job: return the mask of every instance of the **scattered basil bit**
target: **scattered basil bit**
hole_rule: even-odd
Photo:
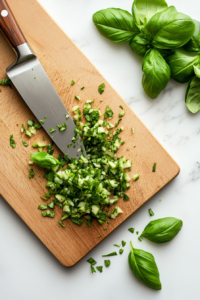
[[[82,90],[86,87],[82,87],[81,90]]]
[[[106,230],[107,228],[108,227],[104,227],[103,230]]]
[[[79,219],[71,217],[72,218],[70,218],[72,222],[80,226],[83,224],[83,220],[81,219]]]
[[[103,270],[103,266],[97,266],[96,268],[101,274]]]
[[[153,167],[152,172],[156,172],[156,167],[157,163],[154,163]]]
[[[134,233],[135,229],[136,228],[129,228],[128,230],[132,233]]]
[[[123,117],[125,113],[125,109],[123,109],[119,114],[119,118]]]
[[[124,194],[123,200],[124,200],[127,201],[125,200],[130,200],[130,197],[126,194]]]
[[[110,119],[114,118],[113,117],[113,112],[108,105],[106,108],[106,113],[105,111],[104,115],[105,120],[107,117]]]
[[[46,210],[47,208],[47,206],[45,205],[39,205],[38,208],[40,210]]]
[[[102,255],[102,257],[116,256],[117,254],[117,252],[113,252],[111,253],[106,255]]]
[[[123,106],[121,105],[120,104],[119,108],[123,109]]]
[[[150,222],[145,228],[144,230],[140,236],[142,238],[146,238],[151,241],[158,244],[163,243],[165,243],[171,241],[178,233],[181,229],[183,224],[182,220],[177,219],[172,217],[167,217],[169,218],[164,218],[155,220]]]
[[[27,121],[28,127],[30,127],[35,126],[35,121],[33,120],[29,120]]]
[[[154,213],[150,207],[149,212],[150,217],[151,216],[154,216]]]
[[[36,124],[38,125],[35,125],[35,129],[40,129],[42,126],[40,124]]]
[[[123,248],[126,244],[126,242],[122,240],[122,246]]]
[[[65,224],[61,221],[59,221],[59,224],[63,227],[65,227]]]
[[[86,261],[88,262],[92,265],[95,265],[97,262],[92,258],[90,258]]]
[[[114,246],[119,247],[122,245],[120,244],[114,244]]]
[[[133,176],[133,180],[136,181],[139,179],[139,174],[138,173]]]
[[[58,127],[60,132],[62,132],[66,130],[67,128],[67,127],[66,123],[61,124],[63,125],[57,125],[57,127]]]
[[[49,208],[53,209],[55,205],[53,201],[51,203],[50,201],[47,205]]]
[[[56,129],[50,128],[49,133],[52,133],[56,131]]]
[[[105,85],[103,82],[98,88],[98,92],[102,95],[104,92]]]
[[[16,146],[15,139],[14,141],[13,135],[10,135],[10,146],[13,148],[17,147]]]
[[[44,116],[45,119],[47,119],[47,116]]]
[[[70,215],[68,214],[66,214],[60,219],[63,220],[67,219]]]
[[[0,82],[0,85],[6,86],[10,86],[8,87],[12,88],[10,79],[6,78],[4,80],[3,78]]]
[[[55,214],[53,211],[51,211],[47,210],[46,212],[42,212],[42,216],[45,217],[47,217],[54,218]]]
[[[120,119],[116,122],[115,126],[116,128],[119,124],[121,120],[122,122],[122,119]]]
[[[24,141],[22,141],[23,145],[26,147],[28,147],[30,145]]]
[[[111,263],[110,260],[104,260],[105,267],[109,267]]]
[[[136,231],[137,236],[139,233],[139,231]]]
[[[43,124],[46,122],[44,120],[40,120],[40,123]]]
[[[132,244],[130,241],[131,246],[131,250],[129,254],[128,260],[129,262],[129,266],[135,277],[142,283],[148,287],[153,289],[156,290],[161,290],[161,284],[159,276],[159,272],[154,258],[152,254],[149,253],[142,250],[133,248]]]
[[[76,83],[75,82],[73,79],[71,82],[71,86],[72,86]]]
[[[75,94],[75,99],[79,101],[80,99],[80,97],[76,95]]]
[[[95,268],[91,265],[91,271],[92,273],[96,273],[96,272]]]
[[[134,133],[135,131],[135,129],[133,128],[131,128],[131,132]]]
[[[99,239],[101,236],[101,234],[99,234],[98,237]]]
[[[120,256],[124,251],[124,249],[120,249],[119,252]]]
[[[29,178],[33,178],[35,175],[34,171],[35,170],[31,169],[29,171]]]

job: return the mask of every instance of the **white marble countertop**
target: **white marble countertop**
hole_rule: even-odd
[[[144,123],[180,166],[181,170],[180,175],[155,196],[74,267],[70,269],[64,268],[54,257],[0,196],[0,300],[14,300],[66,299],[93,299],[98,300],[117,299],[138,299],[142,300],[153,299],[170,300],[168,299],[194,300],[199,299],[199,244],[198,231],[200,227],[200,199],[199,192],[200,170],[200,114],[193,115],[188,112],[184,103],[185,85],[178,84],[172,80],[158,98],[154,100],[149,99],[144,93],[141,84],[141,59],[132,53],[128,46],[123,44],[113,44],[99,34],[92,22],[92,14],[98,10],[109,7],[118,7],[131,11],[132,0],[103,0],[99,1],[89,0],[38,0],[60,26],[71,38],[125,100]],[[137,282],[129,269],[127,260],[130,239],[136,247],[151,252],[155,257],[160,273],[162,285],[162,291],[154,291]],[[137,235],[131,235],[127,228],[134,227],[141,232],[150,219],[147,210],[151,207],[156,215],[150,220],[162,217],[172,216],[182,219],[184,224],[180,233],[172,242],[162,245],[157,245],[144,240],[141,244],[137,239]],[[97,260],[99,265],[103,264],[102,253],[113,251],[113,243],[119,243],[123,238],[127,243],[123,256],[111,258],[111,266],[102,273],[91,274],[90,267],[85,260],[92,256]],[[169,5],[175,5],[178,10],[187,14],[196,19],[200,19],[200,6],[198,0],[168,0]]]

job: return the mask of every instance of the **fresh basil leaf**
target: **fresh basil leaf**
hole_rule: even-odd
[[[200,64],[196,65],[193,66],[195,75],[199,78],[200,78]]]
[[[195,25],[195,30],[191,38],[188,43],[186,43],[183,47],[186,51],[191,52],[200,52],[200,23],[199,21],[193,20],[193,21]]]
[[[142,67],[144,74],[143,73],[142,83],[144,90],[149,97],[153,99],[155,99],[159,94],[166,86],[171,76],[171,73],[170,68],[158,50],[154,49],[148,51],[143,60],[143,64]]]
[[[181,47],[188,42],[192,35],[195,29],[195,25],[192,19],[188,16],[182,13],[177,12],[174,6],[170,6],[164,10],[155,14],[149,21],[147,25],[145,30],[146,34],[151,40],[153,46],[160,49],[173,49]]]
[[[148,287],[155,290],[161,290],[161,284],[159,276],[159,272],[154,258],[153,255],[149,253],[142,250],[133,248],[132,243],[130,243],[131,245],[131,250],[129,254],[128,260],[129,262],[129,266],[131,270],[137,279],[142,283]]]
[[[193,113],[197,113],[200,109],[200,80],[199,78],[195,76],[190,81],[187,88],[186,93],[185,99],[186,105],[189,111]]]
[[[135,0],[133,3],[132,9],[132,13],[136,21],[136,24],[139,29],[142,30],[146,23],[148,23],[148,22],[152,16],[168,7],[167,2],[166,4],[165,0]]]
[[[127,11],[117,8],[107,8],[109,9],[104,9],[97,12],[93,15],[93,21],[95,25],[100,33],[102,35],[107,38],[113,42],[118,42],[129,41],[138,33],[139,33],[138,29],[135,24],[135,21],[132,15]]]
[[[51,169],[57,165],[61,164],[60,163],[56,158],[49,154],[45,152],[37,152],[30,155],[30,156],[34,163],[35,163],[39,166],[44,168]]]
[[[183,222],[181,220],[171,217],[167,217],[169,218],[164,218],[155,220],[150,222],[149,223],[145,228],[140,237],[141,238],[146,238],[151,241],[158,244],[165,243],[171,241],[178,233],[181,230]]]
[[[199,59],[199,56],[196,55],[196,56],[190,54],[186,52],[181,49],[178,49],[172,54],[165,58],[171,70],[171,77],[175,80],[180,83],[184,83],[189,81],[194,75],[194,70],[193,66],[198,63]]]
[[[149,42],[141,32],[140,34],[136,35],[130,42],[130,46],[133,52],[138,55],[143,57],[146,53],[151,47],[150,43]]]

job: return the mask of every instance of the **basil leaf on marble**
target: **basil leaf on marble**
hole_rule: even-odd
[[[113,42],[117,42],[130,41],[135,35],[139,33],[139,31],[135,24],[135,21],[132,15],[127,11],[117,8],[107,8],[109,9],[104,9],[97,12],[93,15],[93,21],[95,25],[100,33],[102,35],[107,38],[111,41]]]
[[[197,55],[193,55],[186,52],[181,49],[177,49],[176,51],[167,57],[166,56],[166,60],[171,70],[171,77],[175,80],[180,83],[184,83],[189,81],[194,75],[194,70],[193,66],[197,64],[199,61],[199,56]]]
[[[195,76],[190,81],[187,88],[185,98],[186,105],[189,111],[193,113],[197,113],[200,109],[200,78],[199,78]]]
[[[200,22],[195,20],[193,20],[193,21],[195,25],[195,30],[191,38],[183,47],[186,51],[191,52],[200,52]]]
[[[158,50],[154,49],[150,49],[147,53],[144,58],[142,67],[144,74],[143,73],[142,83],[144,90],[146,93],[150,98],[155,99],[166,86],[169,80],[170,80],[171,74],[170,68]]]
[[[137,249],[133,248],[132,244],[130,241],[131,246],[131,250],[128,257],[129,266],[131,270],[137,279],[142,283],[148,287],[155,290],[161,290],[161,284],[159,276],[159,272],[154,258],[152,254],[139,249]]]
[[[146,26],[145,31],[146,35],[148,35],[151,40],[153,46],[160,49],[175,49],[181,47],[189,41],[192,36],[195,29],[195,25],[192,19],[188,16],[182,13],[178,12],[174,6],[170,6],[162,11],[155,14],[149,21]]]
[[[130,41],[130,47],[134,53],[140,56],[144,57],[146,53],[151,47],[150,43],[149,42],[145,37],[144,34],[141,33],[137,35]]]
[[[168,7],[167,2],[166,4],[165,0],[136,0],[133,2],[132,9],[132,13],[136,21],[136,24],[139,29],[142,30],[147,22],[151,19],[150,18],[158,12],[163,10]]]
[[[141,235],[140,234],[140,238],[146,238],[151,241],[158,244],[165,243],[171,241],[178,233],[181,229],[183,224],[182,220],[177,219],[172,217],[168,217],[166,218],[159,219],[149,222],[149,223],[145,228]]]

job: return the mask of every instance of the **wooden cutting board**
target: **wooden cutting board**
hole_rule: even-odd
[[[126,130],[121,135],[126,144],[120,148],[119,154],[131,159],[133,163],[131,175],[139,171],[140,177],[136,182],[131,181],[131,187],[128,192],[131,199],[127,201],[119,200],[118,205],[124,212],[107,226],[107,230],[103,230],[103,226],[94,221],[89,229],[85,221],[81,228],[69,220],[65,221],[67,227],[63,228],[58,224],[63,211],[55,207],[55,219],[43,218],[37,207],[44,202],[40,197],[47,191],[45,187],[46,181],[43,177],[45,171],[36,166],[32,166],[36,174],[33,179],[29,179],[29,167],[28,163],[30,154],[35,151],[31,145],[36,141],[42,141],[43,136],[49,144],[49,139],[42,129],[37,131],[37,135],[30,139],[20,132],[21,124],[27,124],[27,119],[35,119],[32,114],[14,88],[1,87],[0,100],[0,193],[9,204],[30,228],[63,265],[67,267],[73,266],[95,246],[99,243],[149,199],[179,173],[179,167],[132,111],[116,92],[83,54],[54,22],[51,18],[35,0],[7,0],[20,26],[30,45],[42,64],[67,108],[71,112],[72,107],[78,103],[73,97],[78,94],[81,98],[80,105],[83,106],[86,100],[95,99],[94,106],[104,112],[106,105],[110,106],[115,113],[115,117],[112,123],[116,122],[121,104],[126,109],[126,113],[121,123]],[[0,49],[1,53],[0,68],[0,78],[4,78],[6,74],[5,70],[16,58],[14,52],[1,33],[0,36]],[[16,142],[16,149],[11,149],[9,141],[10,134],[13,134]],[[98,93],[98,86],[104,82],[107,88],[102,96]],[[157,162],[157,168],[155,173],[152,172],[153,162]],[[25,148],[22,144],[22,140],[29,143],[29,147]],[[77,82],[74,86],[70,85],[72,78]],[[135,133],[131,135],[131,127],[135,127]],[[80,90],[81,86],[85,86],[84,91]],[[56,151],[55,156],[60,152]],[[101,234],[101,239],[97,236]]]

